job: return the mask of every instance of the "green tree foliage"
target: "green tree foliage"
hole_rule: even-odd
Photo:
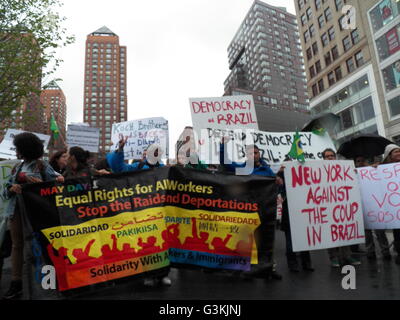
[[[55,71],[62,60],[55,58],[55,49],[65,46],[75,41],[73,37],[66,34],[67,30],[61,26],[66,17],[61,17],[56,10],[62,6],[59,0],[0,0],[0,121],[11,117],[13,111],[31,96],[40,94],[41,79],[47,77]]]

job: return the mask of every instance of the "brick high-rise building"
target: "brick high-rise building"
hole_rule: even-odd
[[[400,5],[397,0],[331,0],[294,0],[298,19],[302,45],[305,58],[311,112],[315,115],[332,112],[340,116],[340,123],[333,137],[337,140],[338,145],[356,135],[366,133],[376,133],[391,138],[400,133],[400,120],[396,113],[400,102],[395,100],[399,94],[399,90],[391,87],[386,89],[390,94],[384,93],[382,72],[400,57],[399,29],[400,18],[398,9]],[[393,34],[391,45],[389,38]],[[392,114],[388,116],[388,108]],[[380,56],[379,63],[376,56]],[[378,11],[384,9],[384,13]],[[386,14],[388,18],[382,18]]]
[[[112,124],[127,121],[127,94],[126,90],[127,86],[127,47],[119,45],[119,37],[106,27],[102,27],[87,36],[86,44],[85,63],[84,96],[84,122],[89,123],[91,127],[96,127],[100,129],[100,153],[106,152],[110,149]]]
[[[65,140],[66,136],[66,116],[67,112],[66,99],[64,94],[62,90],[55,81],[52,81],[43,88],[40,99],[42,104],[45,108],[46,119],[48,124],[47,129],[47,134],[51,135],[50,124],[52,115],[53,115],[63,139]]]
[[[233,95],[236,89],[242,89],[254,93],[255,103],[265,105],[265,109],[278,108],[288,108],[295,110],[306,111],[309,105],[304,69],[304,65],[300,43],[296,16],[287,12],[285,8],[272,6],[256,0],[251,7],[228,48],[229,67],[232,71],[224,83],[225,89],[225,95]]]
[[[44,109],[40,102],[40,97],[36,93],[32,93],[27,97],[24,100],[23,104],[15,109],[12,113],[11,117],[7,119],[0,122],[0,141],[2,141],[7,129],[14,129],[38,133],[47,134],[47,123]]]

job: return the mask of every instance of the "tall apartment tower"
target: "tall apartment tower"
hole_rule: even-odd
[[[96,127],[100,129],[100,153],[105,153],[110,149],[112,124],[127,121],[127,94],[126,90],[127,84],[127,47],[119,45],[119,37],[105,26],[88,35],[86,40],[84,94],[84,122],[89,123],[91,127]]]
[[[287,12],[285,8],[272,6],[256,0],[251,7],[228,48],[229,67],[231,71],[224,83],[225,95],[237,94],[235,89],[241,89],[242,94],[252,92],[256,102],[270,108],[289,108],[295,110],[307,110],[309,104],[304,69],[304,65],[297,24],[296,16]]]
[[[46,116],[47,124],[47,134],[51,135],[50,125],[51,121],[51,117],[54,116],[55,122],[56,120],[61,135],[64,142],[66,138],[66,115],[67,113],[66,98],[62,90],[55,81],[52,81],[44,87],[42,91],[40,96],[41,104],[45,107],[44,111]]]
[[[387,64],[378,65],[375,50],[382,51],[382,44],[377,42],[390,27],[394,28],[396,24],[393,10],[392,20],[386,22],[391,26],[383,27],[380,20],[381,27],[374,27],[374,37],[371,31],[371,15],[366,14],[372,8],[386,3],[398,8],[398,1],[386,0],[381,1],[373,0],[294,0],[298,19],[301,39],[305,61],[311,113],[315,115],[332,112],[340,116],[340,124],[333,136],[338,145],[356,135],[367,133],[375,133],[392,138],[393,134],[389,134],[387,105],[383,88],[382,73],[380,69],[384,68]],[[383,54],[388,57],[398,51],[394,49]],[[397,35],[397,45],[400,40]],[[394,62],[390,59],[386,63]]]

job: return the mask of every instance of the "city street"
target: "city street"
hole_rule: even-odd
[[[356,267],[356,290],[344,290],[341,285],[344,275],[339,268],[335,269],[330,267],[326,250],[312,252],[312,258],[315,269],[313,273],[302,271],[296,274],[289,272],[284,254],[284,233],[278,230],[276,245],[276,258],[278,265],[278,270],[283,276],[283,280],[243,279],[222,272],[214,273],[208,273],[198,270],[185,270],[173,268],[170,274],[172,281],[172,287],[145,288],[139,283],[121,280],[117,283],[90,288],[79,294],[77,293],[67,298],[72,300],[275,300],[312,300],[316,299],[329,300],[396,300],[400,298],[400,267],[392,261],[383,261],[379,256],[376,262],[369,261],[362,255],[362,265]],[[54,292],[34,291],[32,299],[39,300],[50,299],[65,300],[66,298]],[[9,260],[6,260],[1,282],[0,293],[3,294],[8,288],[11,273]],[[389,239],[393,238],[389,232]]]

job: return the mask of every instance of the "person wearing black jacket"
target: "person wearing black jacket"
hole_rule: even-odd
[[[291,234],[291,229],[289,217],[289,213],[287,197],[283,171],[282,170],[277,173],[277,181],[279,188],[279,190],[283,200],[282,205],[282,213],[281,230],[285,232],[286,244],[286,255],[287,259],[288,267],[291,272],[299,272],[300,270],[298,262],[297,255],[293,250]],[[304,251],[300,253],[301,264],[304,271],[314,271],[311,260],[310,251]]]

